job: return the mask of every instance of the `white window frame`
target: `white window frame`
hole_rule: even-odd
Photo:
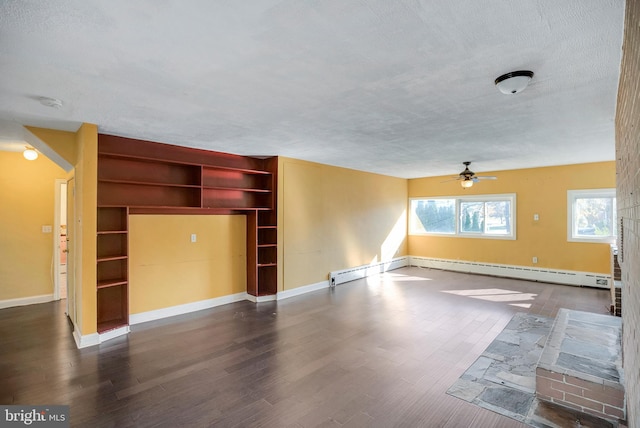
[[[602,189],[593,189],[571,190],[567,190],[567,240],[570,242],[597,243],[606,243],[611,244],[616,242],[617,213],[615,211],[615,205],[612,215],[611,226],[613,235],[603,236],[595,236],[586,237],[583,235],[577,235],[574,222],[575,200],[581,198],[611,198],[616,199],[616,188],[604,188]]]
[[[516,193],[509,193],[507,194],[498,194],[465,196],[448,196],[426,197],[417,197],[409,199],[409,235],[422,236],[459,237],[463,238],[488,239],[516,240],[516,217]],[[460,225],[461,202],[481,202],[504,201],[509,200],[511,210],[510,214],[511,228],[511,234],[491,234],[482,232],[476,233],[462,232]],[[430,200],[440,200],[438,199],[455,200],[455,233],[431,232],[416,232],[414,226],[416,219],[412,209],[413,201]]]

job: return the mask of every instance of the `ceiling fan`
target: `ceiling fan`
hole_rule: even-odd
[[[447,180],[444,182],[456,180],[460,180],[460,183],[463,188],[467,188],[472,187],[474,183],[480,180],[495,180],[498,178],[494,176],[478,176],[473,172],[469,169],[470,161],[466,161],[462,163],[465,165],[465,169],[456,177],[452,177],[452,180]]]

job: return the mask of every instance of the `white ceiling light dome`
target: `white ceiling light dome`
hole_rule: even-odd
[[[33,147],[27,146],[26,146],[24,151],[23,154],[24,158],[28,160],[34,160],[38,158],[38,153]]]
[[[515,94],[524,90],[528,85],[534,75],[533,71],[521,70],[519,71],[515,71],[504,74],[495,79],[495,84],[500,91],[504,94]]]

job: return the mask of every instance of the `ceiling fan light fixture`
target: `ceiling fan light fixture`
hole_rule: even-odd
[[[24,151],[23,154],[24,158],[28,160],[34,160],[38,158],[38,153],[33,147],[27,146]]]
[[[460,181],[461,186],[464,188],[469,188],[473,186],[474,182],[473,180],[469,178],[465,178],[464,180]]]
[[[504,94],[515,94],[524,90],[528,85],[534,75],[533,71],[521,70],[519,71],[515,71],[504,74],[495,79],[495,86]]]

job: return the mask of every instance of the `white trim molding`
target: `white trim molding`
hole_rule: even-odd
[[[110,330],[103,333],[99,333],[99,343],[102,343],[108,340],[128,334],[130,332],[130,328],[128,325],[122,327]]]
[[[330,285],[328,280],[326,281],[322,281],[317,283],[286,290],[277,293],[277,299],[278,301],[289,298],[312,292],[323,289],[329,288]]]
[[[54,301],[54,294],[47,294],[45,295],[41,295],[19,298],[3,300],[0,300],[0,309],[21,306],[36,304],[45,303],[49,302]]]
[[[374,263],[367,265],[363,265],[351,268],[329,272],[329,283],[331,287],[342,283],[364,278],[373,275],[404,267],[409,266],[409,257],[405,256],[406,257],[400,257],[384,262]]]
[[[100,334],[96,333],[85,335],[80,334],[78,329],[74,327],[73,335],[76,345],[78,349],[86,348],[100,344]]]
[[[130,331],[130,326],[125,326],[104,332],[105,333],[94,333],[86,335],[79,334],[79,329],[74,325],[73,337],[75,341],[77,348],[80,349],[98,345],[108,340],[128,334]]]
[[[254,296],[250,294],[246,293],[245,299],[254,303],[259,303],[278,300],[276,295],[274,295]]]
[[[250,300],[247,293],[245,292],[194,302],[180,305],[129,315],[129,324],[133,325],[160,319],[189,313],[219,306],[244,300]]]
[[[469,261],[410,256],[410,265],[414,266],[469,273],[511,278],[568,285],[600,288],[609,289],[611,277],[606,274],[599,273],[552,269],[537,268],[524,266],[477,262]]]

